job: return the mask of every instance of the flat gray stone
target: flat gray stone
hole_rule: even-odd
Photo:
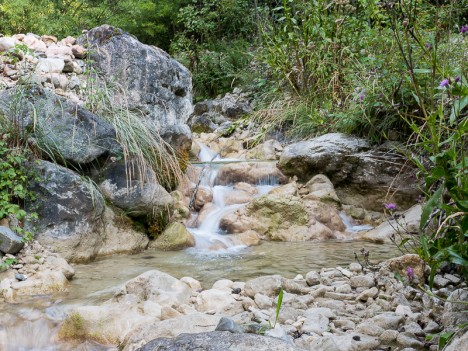
[[[138,349],[138,351],[190,351],[194,350],[213,351],[249,351],[253,350],[258,351],[299,351],[300,349],[290,345],[279,339],[270,337],[250,334],[233,334],[229,332],[223,332],[216,331],[212,332],[193,334],[182,334],[173,339],[167,338],[161,338],[155,339]]]

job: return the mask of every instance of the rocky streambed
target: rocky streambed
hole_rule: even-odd
[[[2,326],[0,334],[3,350],[191,350],[199,348],[206,350],[436,350],[440,331],[456,331],[455,340],[446,350],[465,350],[468,339],[464,331],[456,328],[468,319],[465,305],[456,302],[468,299],[467,285],[455,274],[447,273],[436,276],[434,293],[448,301],[432,297],[419,289],[418,285],[428,288],[424,283],[428,272],[425,264],[414,254],[388,260],[378,265],[362,265],[355,262],[333,268],[317,268],[308,272],[300,270],[296,276],[275,274],[264,275],[249,279],[220,279],[211,284],[200,271],[201,280],[188,276],[178,279],[159,270],[148,270],[114,289],[104,290],[97,295],[87,294],[87,302],[71,299],[67,302],[37,297],[32,301],[15,306],[17,319],[22,318],[21,325],[13,318],[6,318],[8,311],[1,310]],[[97,286],[96,280],[110,279],[106,275],[116,275],[120,267],[116,267],[114,273],[108,270],[94,271],[80,283],[80,277],[71,287],[71,291],[79,292],[82,299],[86,288],[75,290],[78,284]],[[135,274],[134,267],[129,267],[128,275]],[[78,277],[81,270],[92,268],[77,267]],[[277,301],[283,288],[282,302]],[[429,342],[426,336],[436,334]],[[278,319],[276,315],[280,303]],[[31,335],[39,336],[31,340]]]

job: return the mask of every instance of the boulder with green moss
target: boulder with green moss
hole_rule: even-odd
[[[319,240],[339,238],[343,238],[347,235],[344,233],[345,227],[336,208],[328,204],[313,200],[305,200],[296,195],[298,189],[294,190],[294,182],[273,190],[268,194],[257,198],[245,207],[224,216],[221,220],[220,227],[230,234],[246,232],[248,230],[256,231],[264,240],[287,241],[298,241]]]
[[[157,239],[150,243],[150,248],[155,248],[167,251],[177,250],[181,250],[185,248],[195,246],[195,240],[193,236],[185,227],[182,223],[175,222],[177,223],[171,223]]]

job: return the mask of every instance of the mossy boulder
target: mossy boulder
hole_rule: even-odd
[[[181,250],[185,248],[195,246],[195,240],[192,234],[187,230],[185,226],[181,223],[176,222],[169,225],[159,237],[150,244],[150,248],[155,248],[160,249],[166,251]]]
[[[343,238],[345,228],[335,207],[317,201],[309,200],[305,201],[289,192],[291,183],[254,200],[247,206],[232,213],[227,214],[221,219],[220,227],[228,233],[237,234],[252,230],[258,233],[262,239],[278,241],[301,241]]]

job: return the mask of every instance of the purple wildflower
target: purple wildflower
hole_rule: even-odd
[[[397,205],[393,203],[386,203],[388,204],[384,204],[385,209],[392,211],[396,210],[397,209]]]
[[[468,25],[465,25],[461,27],[460,32],[460,33],[464,34],[464,33],[468,32]]]
[[[415,276],[414,273],[414,269],[411,267],[407,267],[406,272],[409,279],[411,281],[413,280]]]
[[[364,101],[365,96],[364,93],[361,93],[359,96],[359,98],[361,102]]]
[[[443,88],[447,87],[450,83],[449,79],[443,79],[440,84],[440,87]]]
[[[429,50],[432,49],[432,44],[428,43],[425,43],[425,48]]]
[[[460,76],[456,76],[454,80],[456,84],[457,83],[461,80],[461,77]]]

